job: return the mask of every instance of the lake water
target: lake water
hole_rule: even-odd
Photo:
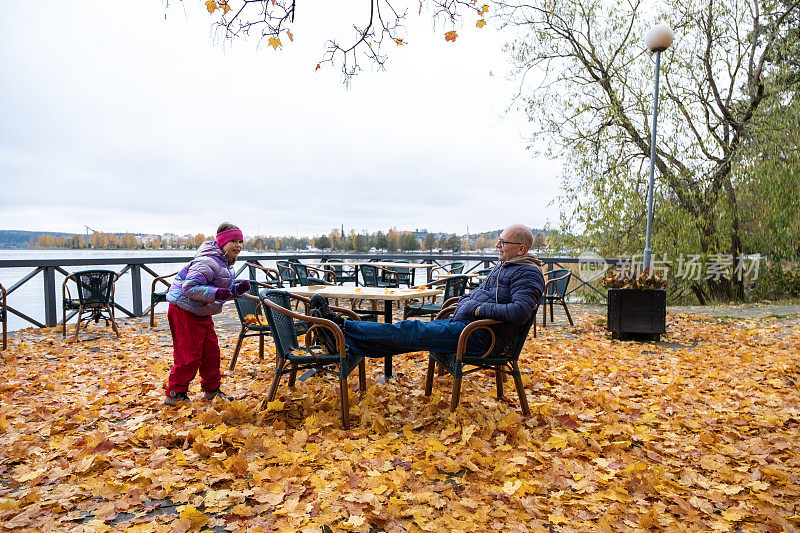
[[[194,255],[194,250],[170,250],[166,251],[140,250],[0,250],[0,260],[17,260],[32,259],[39,260],[88,259],[116,257],[190,257]],[[8,296],[7,301],[8,305],[40,322],[45,323],[44,304],[43,275],[39,273]],[[129,271],[119,279],[115,288],[115,301],[128,310],[132,310],[133,292]],[[0,268],[0,282],[7,290],[14,284],[33,271],[36,267]],[[143,308],[149,307],[151,287],[153,276],[143,270],[141,271],[142,301]],[[160,275],[170,274],[182,268],[185,263],[148,264],[147,266]],[[102,265],[71,266],[63,268],[70,272],[88,269],[107,269],[119,272],[126,264]],[[28,327],[34,327],[31,323],[9,312],[8,317],[8,330],[12,331]],[[57,318],[61,321],[61,288],[65,276],[56,271],[56,300]],[[238,270],[250,254],[243,252],[234,267]],[[260,260],[261,265],[275,268],[275,262]],[[161,303],[156,310],[165,311],[167,306]],[[287,256],[303,256],[294,252],[286,252]],[[117,317],[128,316],[118,310]],[[475,262],[467,262],[468,270]],[[262,253],[273,256],[276,252]],[[264,275],[259,275],[257,279],[262,280]]]

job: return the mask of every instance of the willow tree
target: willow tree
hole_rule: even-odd
[[[792,90],[792,81],[778,82],[781,64],[775,60],[775,47],[785,39],[800,2],[771,0],[667,0],[654,12],[652,3],[635,0],[610,2],[603,0],[531,0],[525,3],[500,2],[499,17],[521,32],[508,49],[524,80],[537,78],[535,88],[523,83],[521,95],[536,133],[549,140],[548,151],[564,161],[562,205],[573,215],[569,222],[592,237],[603,253],[614,254],[642,250],[651,134],[650,128],[653,99],[654,62],[641,37],[656,22],[666,22],[676,31],[675,43],[662,56],[662,82],[655,164],[657,180],[653,249],[657,253],[700,252],[704,258],[716,254],[730,256],[732,273],[742,254],[741,217],[735,171],[754,126],[780,109],[766,102],[777,102]],[[692,281],[691,288],[700,300],[744,297],[741,277]]]

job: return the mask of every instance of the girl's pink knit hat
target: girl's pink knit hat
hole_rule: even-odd
[[[243,234],[241,230],[237,228],[226,230],[221,232],[216,235],[216,242],[219,247],[223,248],[225,244],[233,240],[243,240]]]

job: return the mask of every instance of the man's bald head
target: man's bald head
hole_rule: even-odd
[[[532,247],[533,237],[531,230],[527,226],[520,224],[515,224],[506,228],[505,232],[512,238],[507,239],[524,244],[526,246],[526,250],[528,250]]]

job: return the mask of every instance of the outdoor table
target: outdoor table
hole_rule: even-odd
[[[476,272],[470,272],[472,273],[454,274],[449,273],[445,274],[434,274],[433,277],[437,279],[445,279],[456,276],[465,276],[471,279],[476,279],[481,280],[486,278],[488,276],[480,274]]]
[[[438,289],[415,289],[393,288],[361,287],[311,285],[313,286],[299,286],[283,289],[290,293],[310,298],[315,294],[319,294],[326,298],[363,299],[375,302],[382,300],[384,304],[384,323],[392,323],[392,306],[394,301],[406,301],[411,299],[442,295],[443,291]],[[392,357],[385,357],[384,380],[390,379],[392,375]]]

